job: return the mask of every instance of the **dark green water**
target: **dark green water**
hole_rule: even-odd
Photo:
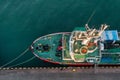
[[[92,18],[89,24],[90,25],[96,26],[105,23],[111,25],[110,29],[115,29],[120,30],[120,15],[119,17],[120,11],[120,0],[72,0],[0,0],[0,66],[10,61],[14,58],[21,54],[27,47],[29,47],[34,40],[39,37],[50,33],[60,32],[67,31],[71,31],[77,26],[84,26],[84,24],[85,24],[92,13],[92,12],[96,10],[95,14]],[[37,58],[36,58],[31,61],[27,63],[18,66],[56,66],[48,63],[45,63]],[[30,51],[14,62],[6,66],[10,66],[24,61],[34,56]]]

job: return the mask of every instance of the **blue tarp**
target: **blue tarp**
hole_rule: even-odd
[[[103,40],[119,40],[118,34],[117,30],[107,30],[109,31],[104,31],[102,35]]]
[[[112,62],[112,58],[108,57],[102,57],[101,60],[101,62],[105,63],[109,63]]]

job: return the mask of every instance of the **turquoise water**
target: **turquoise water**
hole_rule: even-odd
[[[111,25],[110,29],[115,29],[120,30],[119,26],[120,26],[119,22],[120,20],[120,15],[119,17],[120,11],[120,0],[106,0],[108,1],[103,0],[97,1],[99,0],[0,0],[0,64],[1,66],[6,63],[10,61],[14,58],[21,54],[26,48],[30,46],[35,39],[41,36],[51,33],[67,31],[71,31],[77,26],[84,26],[88,20],[91,14],[95,11],[95,13],[90,22],[89,21],[89,25],[91,25],[95,27],[101,24],[105,24],[104,23]],[[53,65],[48,63],[44,63],[44,62],[36,58],[31,61],[27,63],[18,66],[55,66]],[[10,66],[24,61],[34,56],[30,51],[16,61],[6,66]]]

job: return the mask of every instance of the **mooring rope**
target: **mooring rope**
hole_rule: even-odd
[[[23,56],[25,53],[29,51],[29,49],[28,47],[25,51],[15,58],[13,59],[9,62],[1,66],[0,67],[1,68],[2,68],[10,64],[15,61],[19,58]]]
[[[33,57],[23,62],[10,66],[9,68],[17,66],[28,62],[34,59],[35,57],[34,55]]]

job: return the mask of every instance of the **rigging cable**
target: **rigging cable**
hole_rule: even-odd
[[[90,17],[88,19],[86,24],[88,24],[89,23],[96,12],[96,8],[92,13]]]
[[[23,56],[25,53],[29,51],[29,49],[28,47],[25,51],[15,58],[9,62],[1,66],[0,67],[1,68],[5,67],[6,66],[15,61],[19,58]]]
[[[102,3],[102,1],[101,1],[96,8],[95,8],[90,16],[87,21],[86,24],[90,24],[89,23],[95,14],[98,8],[98,6],[99,8]]]
[[[10,66],[9,68],[17,66],[28,62],[34,59],[35,57],[34,55],[33,57],[23,62]]]

